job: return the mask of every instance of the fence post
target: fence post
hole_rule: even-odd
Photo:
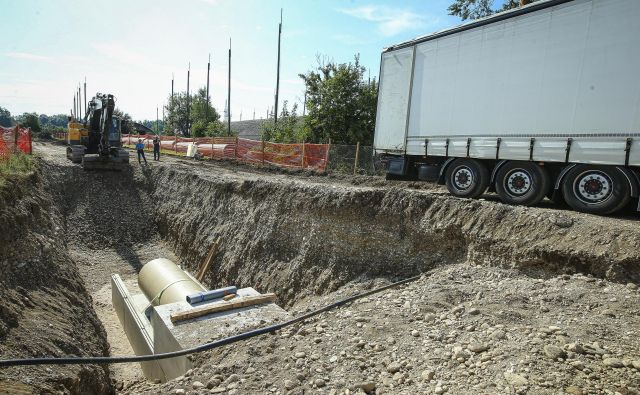
[[[356,175],[358,163],[359,161],[359,153],[360,143],[359,141],[357,142],[355,158],[354,164],[353,175]]]
[[[19,149],[18,146],[18,141],[19,131],[18,133],[19,126],[16,126],[14,129],[14,153],[17,153]]]
[[[235,140],[234,155],[234,159],[237,159],[238,142],[238,136],[236,136]]]
[[[325,155],[325,166],[324,170],[327,171],[329,157],[329,153],[331,146],[331,140],[329,137],[329,141]]]
[[[178,145],[178,139],[177,134],[173,137],[175,137],[174,142],[174,149],[176,155],[178,152],[178,148],[177,143]]]
[[[211,159],[215,158],[214,157],[214,144],[215,140],[214,136],[211,136],[212,140],[211,141]]]
[[[32,138],[32,134],[31,129],[28,129],[29,147],[29,153],[30,155],[33,154]]]
[[[263,137],[262,142],[262,165],[264,165],[265,161],[265,142]]]
[[[302,169],[306,168],[305,167],[305,143],[303,139],[302,148],[301,166]]]

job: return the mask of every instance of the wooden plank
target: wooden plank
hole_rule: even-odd
[[[219,244],[218,240],[217,239],[213,244],[205,260],[201,266],[196,277],[197,280],[201,282],[203,280],[204,276],[209,269],[214,257],[217,252]]]
[[[207,315],[256,305],[275,302],[277,296],[273,293],[263,294],[263,295],[243,297],[237,298],[232,301],[226,302],[215,303],[195,308],[191,310],[179,312],[171,314],[171,321],[175,323],[176,322],[196,318]]]

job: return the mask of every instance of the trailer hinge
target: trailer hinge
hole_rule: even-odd
[[[449,156],[449,140],[447,137],[445,144],[445,157],[448,158]]]
[[[529,151],[529,160],[532,161],[533,161],[533,153],[535,141],[535,138],[531,138],[530,140]]]
[[[565,163],[568,163],[569,161],[570,151],[573,139],[568,137],[566,147]]]
[[[626,139],[625,152],[625,166],[629,166],[629,163],[631,150],[633,139],[629,137],[629,138]]]
[[[429,156],[428,155],[428,144],[429,140],[427,139],[426,138],[424,142],[425,148],[425,157]]]
[[[497,138],[496,147],[496,160],[499,160],[499,153],[501,142],[501,138]]]
[[[471,138],[469,138],[467,139],[466,150],[466,157],[468,158],[470,156],[470,152]]]

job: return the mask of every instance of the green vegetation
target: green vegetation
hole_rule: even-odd
[[[482,18],[493,14],[497,12],[500,12],[519,7],[520,3],[520,0],[509,0],[505,1],[501,8],[497,9],[492,8],[494,0],[455,0],[448,8],[449,15],[458,16],[464,21],[470,19],[470,20]],[[540,0],[524,0],[523,4],[533,3]]]
[[[14,126],[15,122],[11,114],[7,109],[0,106],[0,126],[5,127],[9,127]]]
[[[164,134],[168,135],[181,134],[187,136],[189,135],[189,126],[186,120],[190,119],[190,132],[193,137],[214,136],[223,136],[227,135],[227,130],[220,121],[220,115],[207,100],[205,88],[199,88],[198,92],[189,98],[190,106],[190,113],[187,115],[187,97],[186,92],[179,92],[174,95],[173,99],[169,96],[168,103],[165,108],[167,114],[165,118],[166,126]]]
[[[0,187],[3,187],[8,179],[29,175],[33,171],[35,170],[35,162],[31,156],[20,151],[12,154],[5,160],[0,159]]]
[[[282,143],[303,143],[307,137],[307,131],[303,126],[303,119],[297,115],[297,104],[294,104],[291,110],[288,109],[288,101],[284,101],[281,113],[280,114],[276,125],[273,120],[268,120],[263,123],[261,127],[261,132],[262,138],[266,141],[270,141]]]

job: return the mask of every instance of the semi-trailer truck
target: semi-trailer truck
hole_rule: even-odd
[[[536,205],[546,197],[580,211],[597,214],[611,214],[634,202],[640,191],[640,0],[542,0],[531,4],[385,48],[382,53],[374,144],[375,152],[383,157],[388,178],[417,179],[445,184],[452,195],[475,199],[487,191],[495,192],[507,204]]]

